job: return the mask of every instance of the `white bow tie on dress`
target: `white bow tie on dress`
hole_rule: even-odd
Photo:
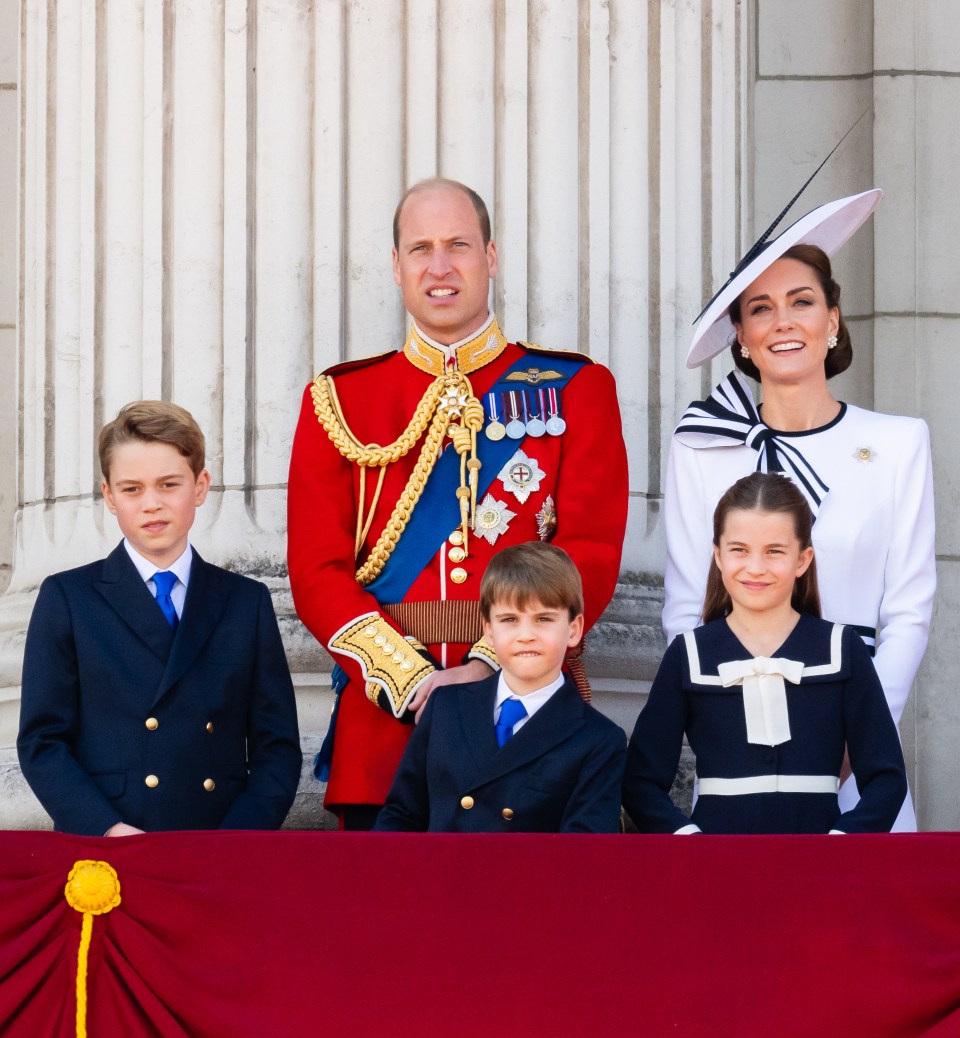
[[[738,660],[718,664],[718,673],[724,688],[743,684],[743,697],[748,743],[772,746],[788,741],[791,737],[784,680],[798,685],[803,671],[803,663],[783,658],[758,657],[750,660]]]

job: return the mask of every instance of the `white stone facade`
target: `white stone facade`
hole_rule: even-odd
[[[921,821],[927,827],[960,828],[952,745],[960,726],[954,601],[960,592],[951,397],[960,262],[951,247],[956,216],[943,141],[957,141],[960,81],[952,38],[960,16],[948,1],[814,0],[801,7],[772,0],[0,0],[0,506],[0,572],[10,584],[0,603],[0,780],[17,790],[13,754],[23,634],[37,584],[45,574],[105,554],[118,535],[97,494],[96,431],[126,401],[141,397],[173,398],[194,412],[206,433],[214,487],[194,537],[206,557],[264,578],[272,587],[297,681],[306,751],[314,749],[325,725],[324,657],[293,617],[284,571],[284,502],[288,455],[302,387],[319,368],[400,344],[406,323],[389,264],[393,207],[405,184],[439,172],[477,187],[491,207],[501,264],[493,301],[508,336],[583,351],[611,366],[618,380],[631,466],[631,507],[624,570],[662,574],[661,474],[673,423],[687,402],[709,388],[725,365],[691,373],[683,365],[693,317],[740,253],[864,108],[873,108],[797,208],[878,184],[889,193],[874,222],[840,256],[839,271],[858,356],[840,391],[853,402],[925,417],[932,426],[939,492],[941,589],[933,644],[903,729]],[[0,812],[0,825],[43,824],[36,808],[18,794]],[[626,719],[639,709],[641,684],[626,677],[611,710]]]

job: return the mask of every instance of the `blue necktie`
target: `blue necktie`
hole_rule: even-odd
[[[522,702],[516,699],[506,699],[502,705],[499,719],[495,726],[495,730],[498,744],[501,748],[512,736],[515,724],[528,714]]]
[[[178,616],[171,597],[171,592],[178,579],[175,573],[167,571],[161,571],[154,574],[153,578],[156,588],[156,601],[172,629],[176,629],[178,622]]]

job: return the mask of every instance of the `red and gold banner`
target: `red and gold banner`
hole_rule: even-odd
[[[78,958],[85,918],[100,909],[88,927],[85,1024],[91,1038],[292,1038],[305,1035],[482,1036],[792,1036],[898,1038],[960,1034],[960,834],[803,837],[472,836],[326,833],[171,833],[110,840],[41,833],[0,832],[0,1033],[6,1038],[69,1038],[78,1032]],[[75,906],[64,896],[71,870],[83,864],[73,880]],[[117,887],[108,891],[101,862],[116,873]]]

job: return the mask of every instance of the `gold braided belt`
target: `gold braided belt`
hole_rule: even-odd
[[[424,438],[419,456],[390,517],[369,554],[356,571],[356,581],[364,587],[381,573],[397,544],[421,496],[448,437],[460,457],[460,484],[457,490],[465,551],[475,513],[480,464],[475,440],[484,423],[484,407],[475,395],[465,369],[473,370],[488,363],[507,346],[495,320],[479,337],[457,349],[458,367],[448,370],[431,354],[443,354],[412,331],[404,352],[415,366],[436,376],[425,392],[404,432],[391,445],[363,444],[346,424],[332,378],[321,373],[314,381],[311,392],[317,418],[342,456],[361,467],[354,551],[358,558],[373,521],[388,466],[406,455]],[[370,507],[366,507],[367,469],[379,469]]]

